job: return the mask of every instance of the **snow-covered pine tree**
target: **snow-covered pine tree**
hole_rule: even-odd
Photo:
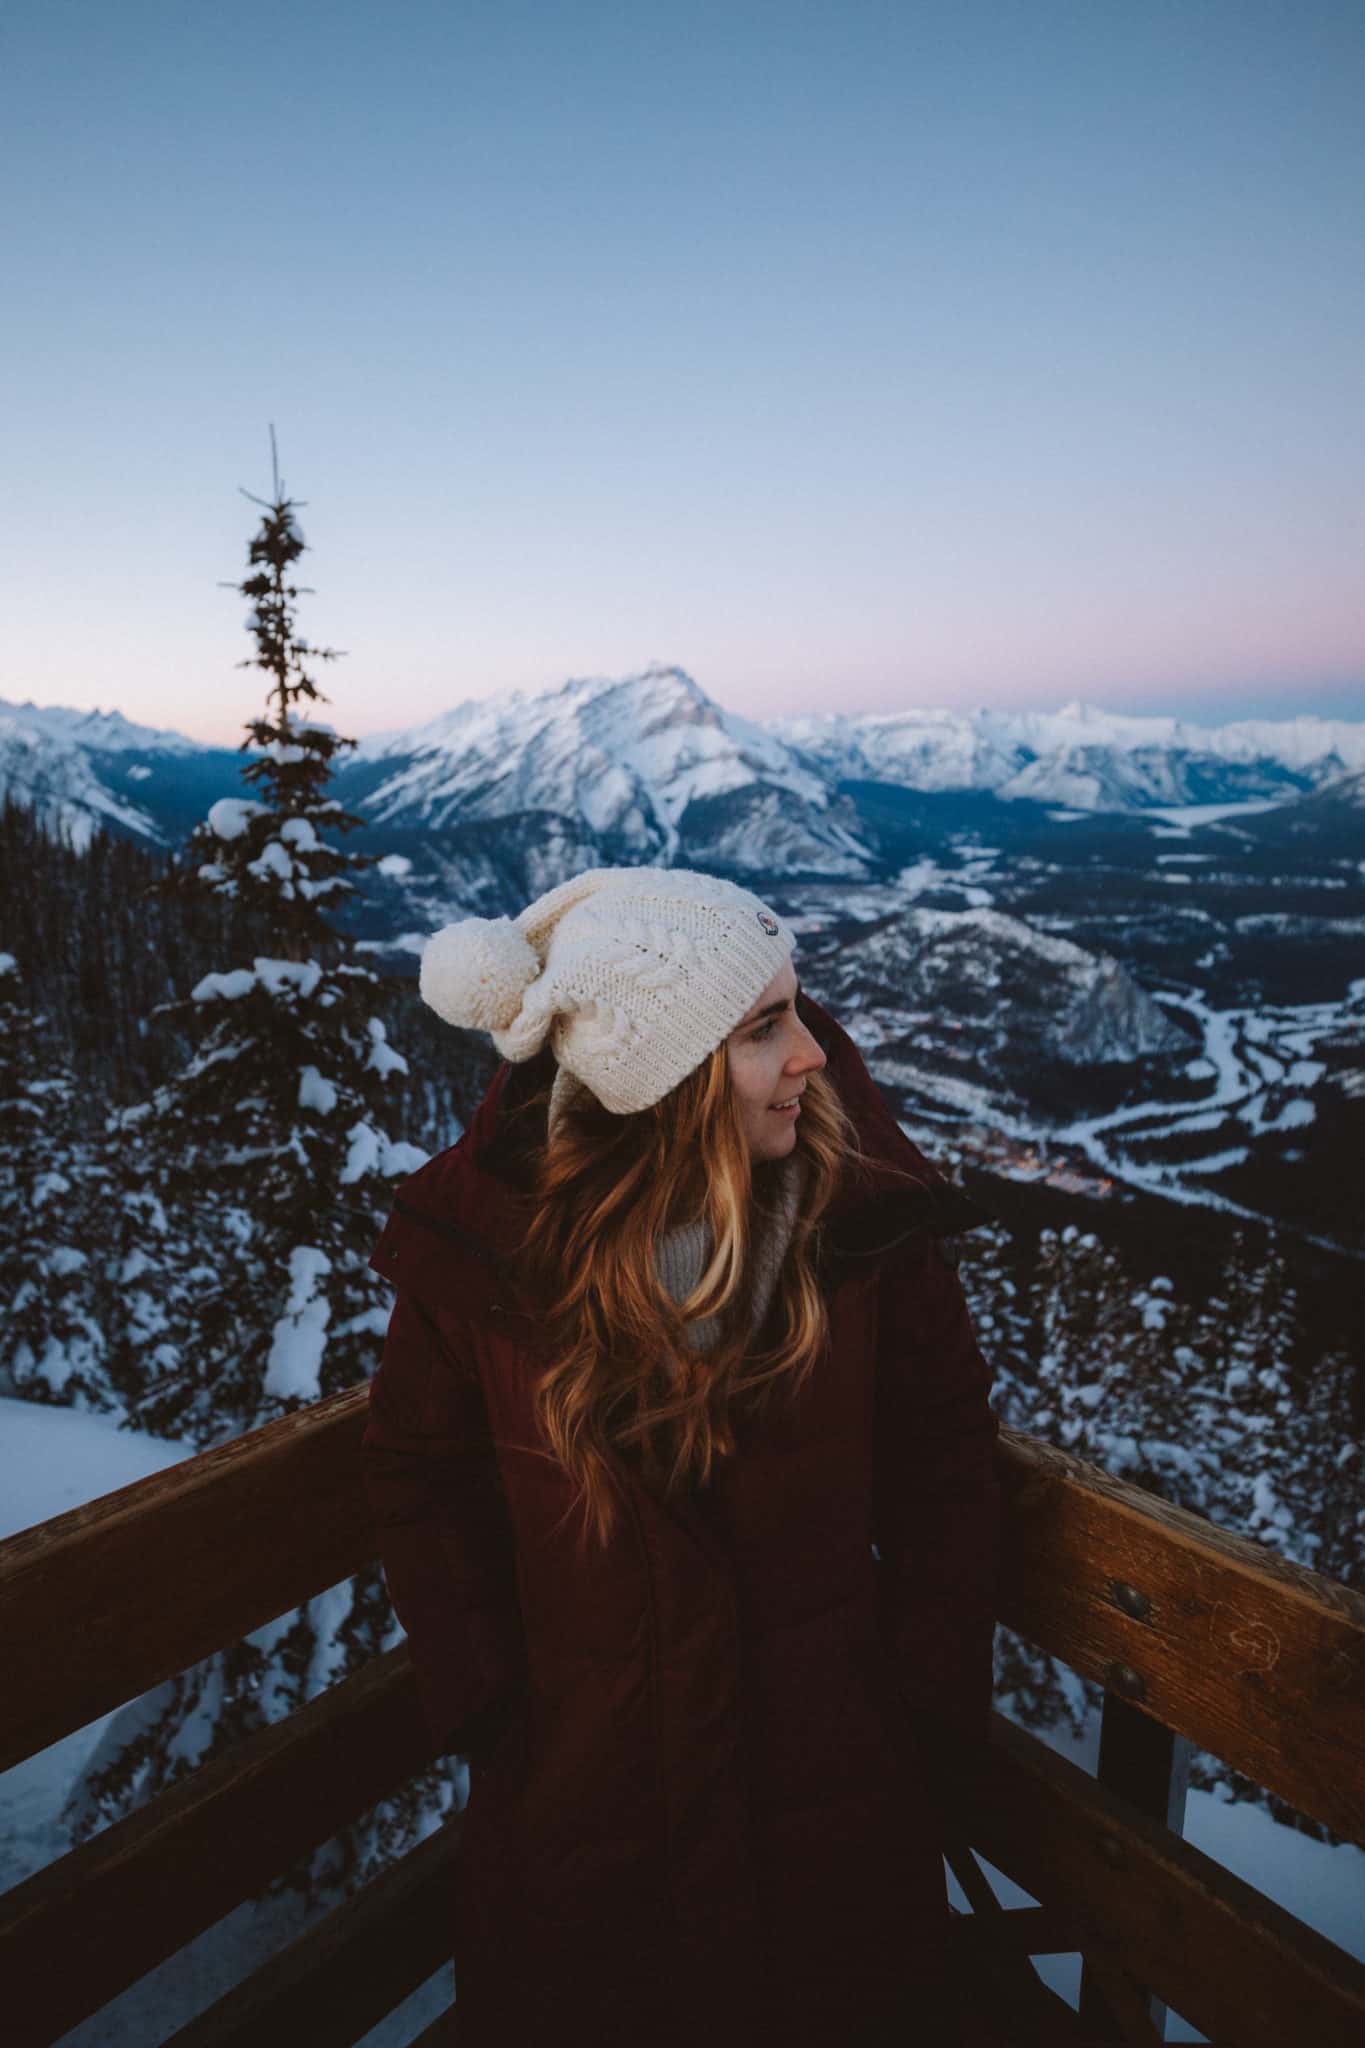
[[[388,1312],[388,1294],[367,1263],[396,1176],[413,1170],[426,1155],[389,1135],[387,1095],[407,1064],[386,1038],[379,980],[328,916],[369,859],[334,842],[361,822],[327,792],[338,753],[356,743],[300,712],[322,695],[306,667],[337,652],[313,647],[296,631],[291,570],[306,545],[276,472],[275,494],[248,549],[252,574],[235,587],[252,602],[247,622],[257,650],[243,666],[260,667],[270,677],[267,712],[248,722],[243,777],[253,796],[219,799],[196,829],[171,885],[234,897],[270,935],[270,950],[202,977],[172,1014],[197,1013],[201,1042],[183,1072],[122,1120],[157,1162],[157,1193],[165,1207],[198,1220],[199,1263],[176,1277],[186,1327],[176,1360],[155,1362],[132,1408],[141,1426],[208,1446],[355,1382],[371,1371]]]
[[[1035,1404],[1033,1368],[1028,1347],[1028,1308],[1026,1292],[1018,1276],[1019,1252],[1010,1230],[998,1221],[976,1228],[965,1239],[960,1274],[978,1340],[992,1370],[992,1403],[1007,1426],[1030,1430]]]
[[[1287,1261],[1272,1232],[1262,1248],[1252,1249],[1243,1231],[1236,1234],[1218,1292],[1223,1306],[1216,1378],[1226,1405],[1227,1442],[1212,1519],[1301,1563],[1312,1564],[1318,1537],[1301,1515],[1306,1499],[1293,1478],[1306,1459],[1317,1461],[1322,1448],[1305,1439],[1305,1418],[1294,1388],[1294,1358],[1299,1317]]]
[[[367,1267],[397,1176],[415,1169],[427,1155],[389,1135],[385,1096],[405,1067],[379,1016],[381,985],[325,911],[343,900],[364,860],[333,840],[360,823],[326,792],[338,751],[353,744],[300,711],[322,696],[306,666],[335,652],[313,648],[296,632],[291,571],[306,545],[275,466],[273,495],[249,550],[250,575],[236,587],[253,605],[247,622],[269,682],[267,714],[249,721],[244,778],[253,795],[219,800],[196,830],[169,886],[237,898],[269,949],[202,977],[174,1012],[194,1016],[203,1035],[183,1072],[114,1122],[126,1146],[123,1366],[129,1412],[138,1426],[206,1448],[361,1380],[376,1366],[390,1306],[386,1288]],[[257,1727],[353,1673],[400,1637],[377,1564],[135,1701],[112,1720],[64,1812],[77,1839],[130,1809]],[[364,1878],[437,1822],[454,1793],[447,1769],[438,1765],[279,1882],[312,1894]]]
[[[1094,1234],[1069,1223],[1061,1232],[1042,1231],[1034,1281],[1035,1319],[1040,1343],[1033,1431],[1090,1462],[1127,1472],[1135,1462],[1130,1449],[1139,1428],[1140,1386],[1130,1347],[1139,1319],[1132,1305],[1132,1288],[1117,1253]]]
[[[1302,1404],[1306,1427],[1304,1434],[1311,1451],[1294,1476],[1289,1493],[1299,1521],[1310,1526],[1317,1538],[1312,1557],[1315,1569],[1356,1589],[1365,1588],[1365,1458],[1362,1454],[1360,1428],[1354,1412],[1352,1394],[1355,1360],[1346,1348],[1332,1348],[1318,1359],[1309,1374]]]
[[[102,1241],[94,1220],[106,1191],[104,1169],[75,1114],[77,1090],[66,1066],[45,1056],[46,1020],[27,1001],[16,956],[0,952],[0,1393],[105,1413],[119,1406],[110,1387],[99,1267],[89,1249]]]

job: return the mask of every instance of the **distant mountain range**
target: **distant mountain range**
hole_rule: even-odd
[[[633,677],[574,680],[542,693],[507,692],[460,705],[425,725],[366,738],[339,777],[338,793],[396,842],[411,835],[467,838],[473,826],[486,853],[489,826],[514,824],[521,834],[531,813],[597,860],[661,862],[853,878],[875,873],[878,853],[843,785],[871,783],[923,794],[979,793],[1081,813],[1140,813],[1173,806],[1317,803],[1339,810],[1365,807],[1365,723],[1306,716],[1203,726],[1168,717],[1126,717],[1073,701],[1054,712],[918,710],[889,714],[831,714],[755,722],[723,709],[679,668],[653,668]],[[39,809],[48,825],[81,841],[99,823],[167,845],[180,838],[213,798],[239,788],[241,754],[129,722],[119,714],[0,703],[0,791]]]
[[[419,727],[367,737],[336,776],[335,794],[368,822],[351,843],[376,856],[345,916],[355,939],[408,974],[430,931],[461,915],[507,916],[576,870],[597,865],[692,865],[747,881],[799,932],[804,982],[849,1023],[913,1136],[956,1145],[1000,1187],[1064,1190],[1084,1200],[1293,1221],[1321,1246],[1343,1248],[1359,1233],[1358,1163],[1365,1149],[1365,723],[1307,717],[1206,727],[1168,718],[1127,718],[1076,702],[1050,713],[924,711],[752,721],[722,709],[680,669],[658,669],[466,703]],[[0,705],[0,787],[79,844],[100,824],[166,847],[180,843],[217,798],[240,794],[244,755],[98,713]]]

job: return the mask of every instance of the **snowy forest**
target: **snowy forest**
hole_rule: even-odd
[[[243,741],[242,795],[218,801],[171,858],[101,832],[82,850],[47,836],[27,810],[9,804],[0,828],[0,1394],[100,1413],[113,1425],[202,1450],[362,1380],[376,1367],[391,1295],[367,1263],[397,1181],[458,1136],[497,1063],[486,1041],[439,1026],[417,999],[415,980],[378,975],[347,926],[346,902],[365,859],[346,844],[359,821],[328,792],[335,763],[351,743],[313,715],[322,694],[311,671],[337,654],[300,638],[293,571],[306,543],[277,476],[240,585],[266,701]],[[1365,1512],[1352,1360],[1345,1347],[1304,1351],[1290,1254],[1273,1233],[1236,1235],[1200,1299],[1182,1298],[1170,1278],[1139,1278],[1103,1237],[1072,1224],[1022,1237],[994,1224],[965,1239],[961,1269],[1003,1420],[1335,1578],[1359,1584],[1365,1567]],[[376,1565],[126,1707],[112,1718],[62,1817],[73,1844],[361,1666],[400,1635]],[[279,1882],[312,1899],[350,1891],[428,1831],[453,1798],[450,1773],[440,1764]],[[1099,1691],[1002,1628],[997,1649],[997,1694],[1027,1726],[1077,1722]],[[1190,1783],[1273,1807],[1268,1794],[1200,1755]],[[1317,1825],[1286,1811],[1276,1816],[1321,1839]]]

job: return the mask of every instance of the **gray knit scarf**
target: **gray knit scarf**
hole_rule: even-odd
[[[805,1172],[799,1155],[792,1153],[780,1164],[772,1214],[756,1211],[750,1250],[752,1286],[749,1308],[749,1329],[755,1336],[765,1320],[792,1234]],[[705,1218],[664,1232],[655,1244],[655,1268],[670,1298],[679,1303],[696,1287],[710,1255],[712,1237]],[[713,1315],[687,1324],[685,1334],[689,1348],[705,1354],[714,1348],[719,1338],[719,1317]]]

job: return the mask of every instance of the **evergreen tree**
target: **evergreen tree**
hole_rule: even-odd
[[[387,1038],[380,981],[326,914],[343,901],[366,858],[332,841],[361,823],[326,792],[338,751],[355,744],[301,711],[322,696],[307,666],[336,652],[312,649],[297,631],[292,570],[306,544],[276,472],[275,494],[249,547],[250,574],[236,588],[252,602],[247,624],[257,648],[247,662],[269,675],[267,713],[248,722],[243,777],[256,796],[219,799],[197,829],[168,886],[232,899],[267,936],[269,951],[203,976],[169,1014],[198,1026],[199,1044],[183,1071],[119,1121],[155,1166],[155,1182],[142,1190],[180,1218],[195,1249],[189,1264],[162,1261],[161,1299],[178,1305],[182,1331],[169,1333],[132,1402],[140,1426],[206,1446],[358,1381],[370,1370],[387,1319],[388,1295],[367,1264],[395,1176],[413,1170],[425,1155],[388,1135],[393,1081],[408,1069]],[[130,1343],[127,1368],[136,1378],[136,1346]]]
[[[1026,1431],[1032,1430],[1036,1404],[1035,1372],[1029,1348],[1028,1297],[1018,1278],[1018,1253],[1011,1234],[1003,1224],[991,1223],[974,1229],[965,1239],[960,1274],[978,1340],[992,1371],[992,1403],[1005,1424]]]
[[[389,1136],[390,1109],[407,1064],[387,1040],[381,984],[325,913],[343,902],[363,859],[333,841],[360,823],[326,792],[338,751],[353,744],[305,715],[320,693],[306,666],[334,652],[312,649],[297,631],[291,570],[306,546],[276,468],[274,496],[249,547],[249,576],[235,588],[251,600],[252,660],[270,678],[266,714],[248,722],[244,779],[254,795],[216,801],[167,883],[171,895],[200,892],[238,907],[266,949],[205,975],[168,1012],[198,1034],[189,1062],[146,1101],[110,1119],[121,1152],[119,1278],[124,1308],[117,1365],[135,1424],[205,1448],[359,1381],[375,1368],[389,1309],[387,1290],[367,1263],[389,1205],[393,1177],[414,1170],[427,1155]],[[185,1672],[114,1716],[65,1809],[78,1838],[169,1785],[240,1737],[358,1670],[399,1635],[377,1564]],[[438,1765],[279,1881],[305,1891],[360,1880],[426,1830],[451,1796],[449,1773]]]
[[[1313,1568],[1354,1588],[1365,1588],[1365,1459],[1362,1455],[1360,1427],[1353,1410],[1352,1391],[1353,1358],[1348,1350],[1337,1347],[1319,1358],[1310,1374],[1303,1399],[1303,1436],[1307,1453],[1291,1483],[1290,1496],[1302,1522],[1314,1528],[1318,1539],[1313,1551]]]
[[[117,1407],[107,1376],[107,1348],[100,1295],[101,1272],[90,1248],[101,1242],[95,1219],[106,1175],[77,1126],[76,1091],[69,1070],[48,1058],[46,1021],[25,999],[18,963],[12,954],[0,952],[0,1392],[50,1403],[106,1412]]]
[[[1211,1378],[1225,1405],[1224,1451],[1209,1512],[1212,1519],[1299,1562],[1311,1563],[1320,1539],[1309,1504],[1316,1489],[1300,1480],[1306,1461],[1317,1462],[1322,1448],[1305,1438],[1304,1415],[1293,1385],[1297,1307],[1285,1257],[1272,1236],[1260,1251],[1252,1252],[1244,1232],[1236,1233],[1218,1293],[1215,1340],[1208,1362]]]
[[[1106,1451],[1126,1470],[1134,1461],[1130,1446],[1137,1420],[1134,1372],[1126,1348],[1135,1326],[1126,1277],[1115,1251],[1070,1223],[1059,1233],[1048,1229],[1041,1232],[1034,1281],[1035,1318],[1039,1342],[1034,1431],[1089,1462],[1104,1464]]]

